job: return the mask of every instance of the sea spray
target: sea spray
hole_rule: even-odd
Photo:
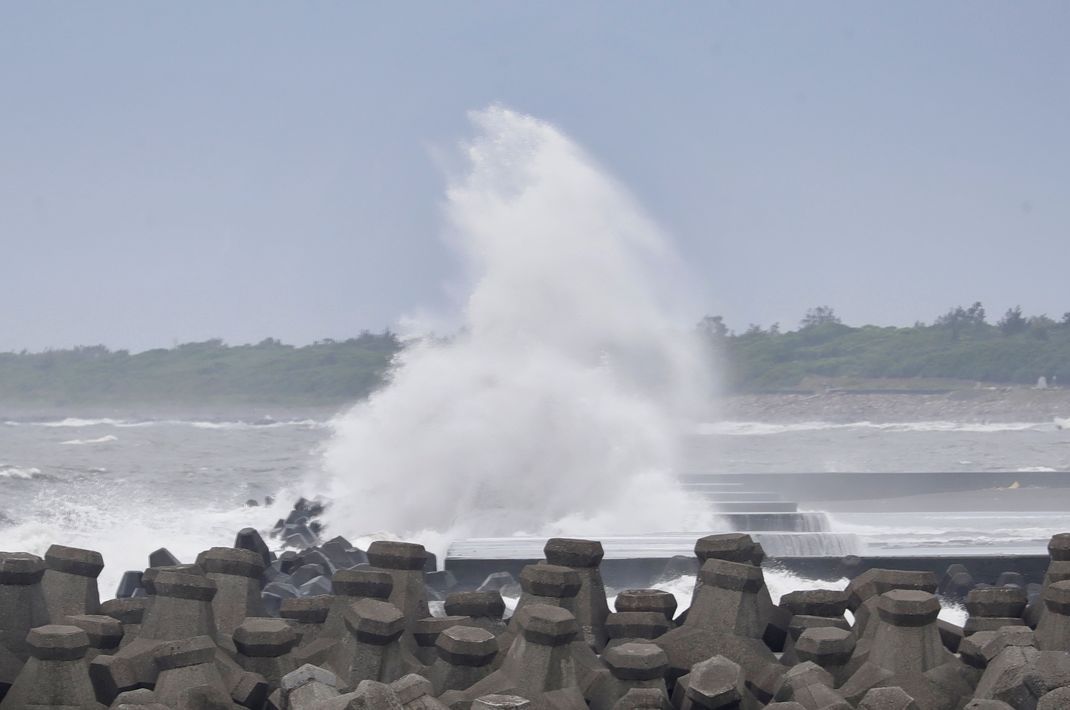
[[[498,106],[471,114],[477,136],[463,148],[467,168],[449,182],[445,206],[449,242],[457,250],[471,283],[456,336],[415,340],[396,359],[388,385],[335,420],[323,457],[324,481],[315,483],[334,501],[327,518],[332,530],[355,537],[382,530],[436,546],[458,536],[508,536],[516,533],[588,535],[675,530],[706,530],[715,522],[703,503],[685,497],[673,481],[681,436],[691,424],[709,415],[711,362],[694,335],[670,316],[683,277],[667,240],[626,191],[595,165],[582,149],[549,124]]]

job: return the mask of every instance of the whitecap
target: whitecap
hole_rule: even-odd
[[[300,420],[272,421],[256,421],[252,422],[237,420],[239,421],[173,421],[168,423],[179,425],[186,425],[201,429],[228,430],[250,430],[271,429],[289,427],[314,428],[326,427],[329,423],[310,419],[302,419]]]
[[[118,441],[118,437],[111,435],[106,435],[92,439],[75,439],[62,442],[62,445],[87,445],[107,443]]]
[[[819,421],[780,423],[753,421],[724,421],[700,423],[693,430],[699,435],[744,436],[761,436],[832,430],[866,430],[899,433],[933,432],[974,433],[993,433],[1027,431],[1047,431],[1051,428],[1050,424],[1025,422],[1000,422],[994,423],[933,420],[912,422],[881,422],[861,421],[842,423]]]
[[[0,478],[25,479],[30,479],[41,475],[41,469],[33,467],[19,467],[12,465],[4,464],[0,464]]]
[[[69,417],[64,419],[56,421],[32,422],[33,425],[54,428],[79,428],[97,426],[119,426],[123,424],[125,420],[120,420],[108,418],[89,419],[73,417]]]

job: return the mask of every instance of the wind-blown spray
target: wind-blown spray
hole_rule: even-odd
[[[600,170],[584,151],[549,124],[498,106],[471,114],[478,134],[465,148],[467,170],[448,185],[446,205],[450,242],[457,247],[472,281],[458,334],[446,341],[425,339],[413,343],[398,357],[387,386],[337,419],[323,458],[332,529],[352,536],[385,531],[438,545],[444,536],[498,536],[518,533],[590,535],[707,528],[712,520],[704,505],[686,498],[673,481],[681,433],[709,401],[711,364],[691,332],[674,324],[666,294],[678,292],[679,269],[666,239],[626,191]]]

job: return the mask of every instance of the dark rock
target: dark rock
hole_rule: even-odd
[[[309,596],[326,595],[331,593],[332,586],[331,579],[326,576],[319,576],[303,584],[298,588],[300,596]]]
[[[278,563],[280,571],[286,574],[292,574],[293,571],[302,564],[302,560],[294,550],[286,550],[280,554],[276,561]]]
[[[264,587],[261,594],[273,594],[283,599],[296,597],[300,595],[298,588],[292,584],[281,582],[272,582]]]
[[[244,528],[236,534],[234,546],[236,548],[249,550],[258,554],[261,558],[265,566],[269,566],[272,562],[270,550],[258,531],[253,528]]]
[[[313,563],[303,565],[295,570],[291,576],[291,583],[295,586],[299,587],[308,581],[317,577],[326,575],[327,571],[322,565]]]
[[[282,605],[284,598],[278,594],[268,591],[261,591],[261,602],[265,613],[272,617],[276,617],[280,615]]]
[[[314,564],[320,565],[328,576],[334,573],[336,568],[330,560],[328,556],[319,549],[314,547],[303,550],[298,553],[297,558],[299,561],[299,566]]]
[[[273,560],[270,565],[265,568],[261,578],[261,582],[262,586],[274,581],[287,582],[291,581],[290,575],[282,572],[280,560]]]
[[[178,566],[182,564],[167,548],[160,548],[149,554],[149,567],[161,567]]]
[[[134,592],[142,586],[142,571],[136,570],[130,570],[123,573],[115,595],[118,598],[126,598],[134,596]]]

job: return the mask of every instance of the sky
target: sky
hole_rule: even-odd
[[[137,350],[217,337],[236,344],[273,337],[297,344],[392,327],[404,314],[447,304],[460,267],[443,242],[443,156],[472,134],[466,112],[497,102],[552,122],[584,147],[628,188],[672,238],[694,284],[694,302],[682,323],[719,313],[739,331],[751,323],[794,327],[808,307],[829,304],[849,324],[908,325],[980,299],[995,317],[1011,306],[1059,317],[1070,308],[1070,4],[1063,2],[603,2],[306,2],[0,2],[0,351],[101,344]]]

